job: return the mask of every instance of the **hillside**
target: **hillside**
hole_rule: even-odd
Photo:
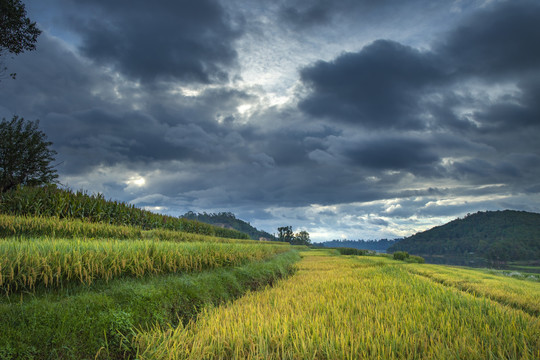
[[[254,240],[259,240],[261,237],[271,241],[277,240],[273,235],[263,231],[261,231],[254,227],[249,223],[239,219],[231,212],[209,213],[196,213],[189,211],[180,217],[191,220],[195,220],[201,222],[228,229],[233,229],[249,235],[250,238]]]
[[[506,211],[489,211],[470,214],[465,217],[414,235],[406,238],[389,248],[388,252],[401,251],[422,255],[474,256],[498,262],[524,260],[534,260],[540,258],[540,214],[521,211],[504,210]]]

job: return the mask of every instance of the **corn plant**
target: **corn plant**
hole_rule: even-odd
[[[102,194],[89,194],[83,191],[75,191],[60,189],[53,185],[39,187],[25,186],[0,194],[0,213],[22,216],[52,217],[83,220],[114,225],[137,226],[144,230],[155,229],[159,228],[221,237],[245,239],[249,238],[247,234],[231,229],[224,229],[196,221],[164,215],[157,214],[138,208],[133,205],[118,201],[106,200]]]

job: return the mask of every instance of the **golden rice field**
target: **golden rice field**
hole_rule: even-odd
[[[17,216],[4,214],[0,214],[0,238],[9,237],[22,237],[26,238],[31,237],[65,238],[90,239],[106,239],[110,238],[121,239],[146,239],[185,242],[207,242],[262,243],[254,240],[226,238],[215,236],[164,229],[143,230],[139,227],[132,226],[114,225],[99,223],[94,223],[78,219],[60,219],[56,217]],[[272,244],[278,244],[280,242],[269,242]]]
[[[252,261],[261,260],[291,249],[281,245],[231,243],[197,242],[184,243],[146,240],[81,240],[49,239],[40,238],[38,239],[1,239],[0,245],[0,289],[6,294],[23,290],[33,290],[39,286],[52,288],[74,283],[90,284],[97,280],[109,280],[116,277],[125,276],[139,277],[150,274],[161,274],[199,271],[227,266],[235,266]]]
[[[416,264],[408,264],[408,269],[417,274],[428,278],[434,281],[480,296],[484,296],[501,303],[524,311],[536,316],[540,316],[540,284],[528,281],[482,272],[472,269],[424,264],[420,266]]]
[[[336,256],[324,251],[302,252],[303,257],[294,276],[260,292],[253,292],[234,302],[204,310],[196,320],[178,328],[160,329],[139,333],[135,343],[139,348],[138,359],[540,359],[540,322],[538,316],[487,298],[481,292],[471,293],[417,274],[423,265],[410,266],[390,259],[375,257]],[[527,282],[524,288],[530,288],[528,301],[538,304],[540,300],[538,296],[539,283]],[[494,286],[500,286],[501,296],[510,299],[514,297],[515,286],[505,287],[506,279]],[[460,278],[460,273],[446,273],[442,266],[441,276]],[[427,266],[430,271],[437,273],[437,267]],[[478,285],[485,280],[478,278]]]

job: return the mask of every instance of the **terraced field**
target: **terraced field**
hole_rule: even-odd
[[[157,324],[163,327],[177,326],[194,318],[205,307],[230,301],[246,293],[272,283],[295,272],[294,263],[299,260],[299,255],[289,244],[274,242],[263,242],[206,235],[208,228],[203,228],[203,233],[183,232],[167,229],[143,230],[139,227],[93,223],[79,219],[61,219],[54,217],[16,216],[1,214],[0,219],[0,359],[135,359],[136,349],[131,343],[137,329],[149,329]]]

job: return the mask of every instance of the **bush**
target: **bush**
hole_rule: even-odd
[[[425,263],[425,259],[423,257],[414,255],[409,255],[409,257],[405,259],[406,262],[413,263],[417,263],[421,264]]]
[[[409,254],[407,252],[403,251],[397,251],[393,253],[393,258],[396,260],[402,260],[402,261],[408,258],[409,258]]]
[[[358,249],[354,248],[342,247],[338,247],[340,248],[336,248],[340,253],[342,255],[360,255],[358,256],[366,255],[368,254],[368,250]]]

